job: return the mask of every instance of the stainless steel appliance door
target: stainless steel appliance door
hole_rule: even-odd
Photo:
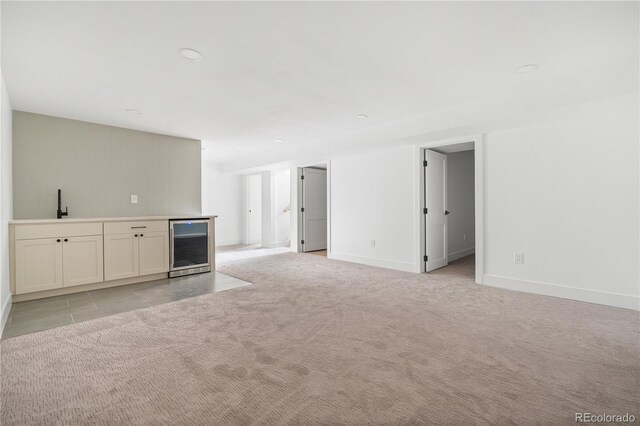
[[[171,263],[170,271],[209,265],[209,220],[177,220],[175,221],[170,221],[170,257]]]

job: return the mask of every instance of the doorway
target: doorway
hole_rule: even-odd
[[[261,244],[262,238],[262,178],[260,174],[246,176],[245,181],[245,208],[246,220],[244,244],[252,245]]]
[[[482,241],[483,237],[482,216],[482,149],[481,138],[474,141],[459,141],[432,145],[420,149],[421,185],[421,238],[422,272],[429,272],[442,269],[445,273],[449,268],[444,268],[454,261],[458,270],[462,264],[465,270],[475,270],[476,282],[481,283],[482,273]]]
[[[327,219],[328,215],[327,202],[327,170],[326,165],[319,165],[315,166],[298,168],[299,180],[298,204],[299,244],[300,251],[305,252],[326,252],[327,248],[328,234]]]

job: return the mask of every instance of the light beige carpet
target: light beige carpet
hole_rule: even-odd
[[[421,276],[335,261],[314,255],[285,254],[226,264],[221,272],[254,282],[254,286],[190,299],[2,341],[2,424],[138,425],[211,424],[574,424],[574,412],[640,414],[639,318],[637,312],[490,288],[472,283],[472,265],[468,259],[439,272]]]

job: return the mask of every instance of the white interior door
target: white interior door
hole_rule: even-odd
[[[262,216],[261,212],[262,200],[262,187],[261,189],[262,181],[260,175],[249,175],[247,179],[247,244],[256,244],[261,242],[261,224]]]
[[[425,230],[426,234],[425,238],[426,246],[426,272],[448,265],[447,250],[448,235],[447,216],[448,212],[446,210],[447,206],[446,195],[447,156],[443,154],[427,149],[425,152],[426,167],[425,168],[425,191],[426,223]]]
[[[303,234],[302,239],[304,242],[302,246],[304,252],[323,250],[327,250],[327,173],[325,169],[307,168],[303,168],[302,193],[302,207]]]

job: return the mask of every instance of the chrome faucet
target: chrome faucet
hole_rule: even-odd
[[[61,219],[64,216],[68,216],[68,207],[65,207],[65,211],[62,211],[61,208],[61,189],[58,189],[58,204],[57,215],[57,219]]]

